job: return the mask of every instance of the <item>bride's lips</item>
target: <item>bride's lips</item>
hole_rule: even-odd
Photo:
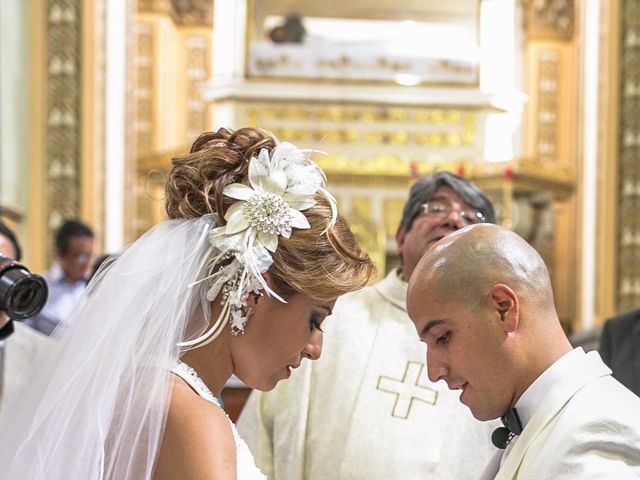
[[[294,369],[298,368],[300,364],[297,364],[293,365],[287,365],[286,368],[287,373],[287,377],[288,379],[293,370]]]

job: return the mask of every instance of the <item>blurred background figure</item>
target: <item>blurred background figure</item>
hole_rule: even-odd
[[[603,327],[599,351],[604,361],[611,369],[615,378],[640,397],[640,308],[608,319]]]
[[[17,261],[20,261],[22,254],[21,249],[13,232],[7,225],[0,221],[0,254]]]
[[[30,379],[29,370],[38,354],[50,341],[46,336],[26,326],[21,322],[13,322],[14,332],[4,340],[0,342],[0,411],[4,410],[12,401],[16,394]],[[22,252],[16,237],[12,230],[2,222],[0,222],[0,254],[17,261],[21,260]],[[4,315],[4,311],[0,315]]]
[[[44,274],[49,287],[49,295],[47,303],[41,313],[35,317],[25,322],[35,329],[47,335],[51,335],[58,325],[63,324],[87,284],[93,264],[94,250],[94,234],[91,228],[83,222],[73,219],[68,219],[60,226],[55,235],[55,243],[56,261],[49,271]]]

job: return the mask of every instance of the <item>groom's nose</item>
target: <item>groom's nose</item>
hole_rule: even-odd
[[[311,335],[310,341],[305,347],[302,352],[303,356],[312,360],[316,360],[320,357],[322,349],[323,337],[323,332],[315,328]]]
[[[429,380],[435,383],[439,380],[445,379],[448,372],[446,365],[439,355],[432,353],[428,347],[427,352],[426,358],[427,364],[427,368]]]

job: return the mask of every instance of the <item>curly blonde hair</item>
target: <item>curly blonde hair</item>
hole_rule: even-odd
[[[324,196],[316,194],[316,205],[303,212],[311,225],[310,229],[294,229],[289,239],[280,236],[277,250],[273,255],[273,263],[269,270],[278,294],[287,296],[297,292],[322,301],[330,301],[345,293],[362,288],[375,274],[375,268],[369,256],[359,245],[344,218],[339,214],[334,226],[329,227],[332,216],[331,206]],[[209,213],[216,214],[220,225],[225,225],[224,216],[227,210],[236,200],[223,196],[223,189],[234,182],[248,184],[248,168],[250,159],[258,154],[261,149],[272,150],[279,142],[270,132],[253,128],[244,128],[234,131],[222,128],[215,132],[202,133],[192,145],[189,154],[173,158],[166,185],[166,209],[170,218],[196,218]]]

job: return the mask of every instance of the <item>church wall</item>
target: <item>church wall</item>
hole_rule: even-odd
[[[29,58],[30,41],[29,36],[29,23],[30,9],[28,4],[17,0],[3,1],[0,17],[0,69],[2,73],[1,92],[2,100],[0,104],[1,112],[1,130],[0,145],[1,149],[0,178],[0,200],[3,205],[12,205],[22,213],[27,203],[27,196],[24,187],[24,180],[27,173],[29,136],[28,135],[29,118],[28,101],[29,93],[28,82],[30,75],[29,63],[24,60]]]
[[[2,75],[0,98],[0,206],[3,220],[15,228],[24,245],[25,252],[29,251],[25,216],[29,205],[29,170],[30,117],[29,104],[31,71],[29,62],[31,45],[30,38],[30,24],[31,8],[29,3],[18,0],[5,0],[0,9],[0,71]]]
[[[49,264],[52,231],[63,216],[79,216],[95,226],[100,239],[104,227],[104,175],[108,166],[104,157],[104,0],[56,0],[29,2],[10,0],[5,4],[23,20],[1,34],[27,37],[10,58],[3,54],[3,62],[30,57],[20,75],[30,75],[29,88],[17,92],[16,134],[4,129],[7,103],[3,102],[3,130],[0,199],[28,212],[18,227],[31,268],[43,271]],[[178,14],[169,1],[151,2],[128,0],[132,37],[128,60],[131,92],[123,92],[132,113],[126,124],[129,131],[125,242],[133,240],[148,227],[164,218],[161,174],[172,152],[184,151],[198,133],[214,126],[213,110],[224,106],[224,102],[208,102],[201,96],[201,83],[212,75],[211,25],[193,20],[189,12]],[[638,0],[602,0],[600,75],[597,228],[594,318],[596,325],[609,315],[640,305],[640,280],[637,207],[639,178],[637,163],[637,74]],[[246,98],[242,103],[242,123],[268,126],[285,139],[314,146],[321,137],[335,167],[347,156],[355,158],[364,143],[376,151],[382,147],[398,157],[403,155],[435,164],[444,159],[437,144],[449,141],[465,146],[476,130],[463,122],[444,126],[450,136],[438,135],[435,110],[449,111],[453,119],[460,110],[455,104],[432,109],[402,104],[403,112],[420,114],[421,124],[390,118],[401,113],[379,101],[371,111],[385,111],[388,116],[375,131],[367,128],[367,106],[357,102],[301,102],[306,113],[322,110],[328,117],[312,121],[296,118],[300,109],[290,102]],[[580,58],[584,32],[572,27],[570,37],[549,35],[541,30],[524,33],[523,85],[530,97],[523,127],[522,158],[530,163],[539,158],[582,177],[581,94],[582,84]],[[471,165],[483,139],[475,138],[466,153],[444,167],[464,171],[496,197],[502,216],[506,213],[512,223],[531,213],[531,218],[519,226],[530,232],[531,222],[538,222],[537,245],[551,264],[561,320],[576,330],[582,329],[580,260],[582,256],[580,181],[573,194],[567,194],[567,178],[561,175],[562,201],[530,196],[537,184],[527,184],[524,195],[515,181],[510,187],[507,172],[493,172],[488,179]],[[405,176],[373,175],[367,180],[340,169],[328,174],[342,205],[362,231],[375,232],[374,253],[386,270],[396,261],[393,245],[398,210],[411,181],[410,168]],[[575,18],[579,17],[584,0],[560,2],[571,7]],[[372,194],[355,193],[354,185],[371,187]],[[286,113],[267,119],[270,109]],[[533,2],[519,2],[528,22],[526,7]],[[203,7],[201,19],[206,17],[205,2],[192,2]],[[347,119],[357,109],[362,116]],[[427,148],[430,157],[418,158]],[[395,159],[386,166],[392,171]]]

